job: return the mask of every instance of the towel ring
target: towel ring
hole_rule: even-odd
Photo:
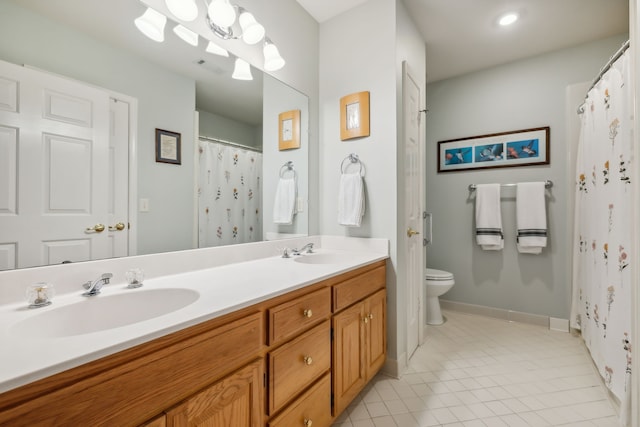
[[[286,173],[286,172],[290,171],[293,173],[293,177],[296,178],[296,172],[292,161],[287,161],[280,169],[279,175],[282,179]]]
[[[357,154],[353,153],[352,153],[345,157],[342,162],[340,169],[342,174],[344,174],[349,165],[350,164],[356,164],[356,162],[359,166],[359,171],[358,171],[360,175],[364,176],[363,171],[363,165],[359,158]],[[345,163],[349,159],[349,163],[347,163],[345,168]]]

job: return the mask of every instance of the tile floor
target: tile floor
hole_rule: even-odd
[[[599,427],[618,426],[617,415],[607,396],[607,392],[602,383],[580,338],[567,333],[550,331],[542,327],[447,311],[445,325],[428,327],[426,343],[416,351],[410,362],[408,372],[399,380],[379,374],[336,421],[333,427],[416,427],[435,426],[458,427],[548,426]]]

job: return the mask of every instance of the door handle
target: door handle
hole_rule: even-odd
[[[125,229],[125,225],[123,222],[119,222],[113,226],[109,226],[109,231],[121,231]]]
[[[85,232],[93,232],[100,233],[104,231],[105,230],[105,226],[102,224],[99,223],[95,225],[96,226],[86,228]]]
[[[407,235],[409,238],[413,236],[414,235],[420,234],[419,232],[415,230],[410,227],[408,227],[407,230]]]

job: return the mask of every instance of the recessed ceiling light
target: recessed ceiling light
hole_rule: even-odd
[[[514,13],[510,13],[503,15],[498,21],[501,26],[507,26],[512,24],[518,20],[518,14]]]

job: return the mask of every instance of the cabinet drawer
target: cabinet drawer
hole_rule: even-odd
[[[381,266],[333,286],[333,311],[337,312],[347,307],[373,293],[377,290],[383,288],[386,282],[386,270],[385,266]]]
[[[330,322],[327,320],[294,340],[269,353],[269,413],[273,414],[323,374],[330,369],[331,358]]]
[[[325,288],[276,306],[268,310],[269,322],[269,344],[272,345],[296,334],[328,317],[331,312],[331,300],[329,288]]]
[[[297,400],[290,405],[278,416],[269,422],[269,427],[304,427],[308,426],[319,427],[328,427],[331,423],[331,389],[330,374],[327,374]]]

